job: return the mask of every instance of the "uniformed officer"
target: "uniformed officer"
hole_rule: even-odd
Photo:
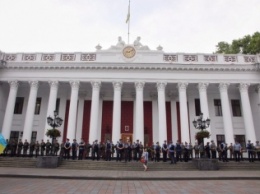
[[[41,140],[40,149],[41,147],[41,156],[44,156],[45,146],[46,148],[46,142],[45,144],[44,140]]]
[[[7,138],[6,141],[6,146],[3,152],[4,156],[7,156],[11,146],[9,141],[8,140]]]
[[[159,142],[157,142],[155,148],[155,153],[156,157],[155,158],[155,162],[159,162],[160,160],[161,146],[160,147]]]
[[[176,157],[177,161],[181,161],[182,163],[182,156],[181,158],[182,154],[182,148],[180,143],[178,139],[177,141],[176,146]]]
[[[71,146],[72,152],[72,160],[75,160],[77,156],[78,144],[76,140],[77,139],[73,139],[73,142]]]
[[[107,161],[111,161],[111,156],[112,148],[112,144],[108,138],[105,145],[106,160]]]
[[[58,152],[60,148],[60,146],[57,140],[55,138],[53,145],[53,153],[56,157],[58,154]]]
[[[36,142],[32,141],[29,146],[29,156],[32,157],[33,157],[33,153],[35,149],[35,143]]]
[[[117,144],[116,147],[117,152],[117,156],[116,161],[121,161],[122,160],[122,156],[124,147],[121,139],[120,139]]]
[[[95,160],[96,157],[98,161],[100,158],[99,153],[99,149],[98,140],[95,140],[92,145],[92,154],[93,152],[92,156],[92,160]]]
[[[50,152],[52,148],[52,144],[48,141],[50,140],[47,140],[46,145],[46,156],[50,155]]]
[[[36,158],[39,156],[40,146],[39,142],[37,141],[36,140],[35,148],[35,152]]]
[[[82,138],[78,145],[79,147],[79,149],[78,160],[82,160],[83,158],[83,156],[85,148],[85,143],[83,139]]]
[[[85,144],[85,151],[84,155],[86,156],[84,156],[86,159],[89,158],[90,151],[92,147],[90,143],[89,142],[88,140]]]
[[[167,157],[168,149],[167,141],[165,140],[162,146],[163,162],[166,162],[167,161]]]
[[[175,147],[172,141],[170,141],[170,143],[168,147],[169,152],[169,156],[171,160],[171,163],[169,164],[174,164],[172,163],[176,164],[176,161],[174,153],[175,151]]]
[[[25,139],[25,142],[23,144],[23,156],[27,156],[27,152],[29,147],[29,142],[28,144],[27,139]]]
[[[129,141],[127,139],[127,141],[124,145],[124,154],[125,162],[129,161],[130,162],[131,147],[131,145]]]
[[[20,157],[21,155],[22,150],[23,146],[23,143],[21,139],[19,139],[17,153],[17,157]],[[13,147],[13,146],[12,145],[12,147]],[[12,150],[12,152],[13,152],[13,151]]]
[[[68,138],[67,137],[66,142],[64,145],[64,154],[65,156],[64,155],[65,159],[70,159],[70,154],[71,144]]]
[[[135,150],[134,154],[135,152],[135,160],[138,161],[139,161],[141,157],[140,152],[140,144],[138,139],[135,144],[135,148],[134,146]]]
[[[250,140],[248,140],[248,142],[246,146],[248,153],[248,158],[249,162],[254,162],[253,150],[253,146]]]
[[[185,162],[188,162],[189,158],[189,146],[187,142],[185,142],[184,147],[184,156],[183,154],[184,158],[183,156]]]
[[[208,141],[205,147],[206,157],[210,159],[211,158],[210,151],[210,145]]]
[[[220,145],[221,156],[223,161],[224,162],[228,162],[227,157],[227,146],[225,142],[222,142]]]

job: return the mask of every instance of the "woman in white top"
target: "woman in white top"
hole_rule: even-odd
[[[144,167],[144,171],[147,171],[148,167],[147,168],[148,157],[148,153],[146,148],[145,148],[143,153],[142,156],[143,162],[142,162]]]

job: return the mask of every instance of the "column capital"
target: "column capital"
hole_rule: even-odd
[[[37,81],[29,81],[29,86],[30,84],[31,89],[38,89],[39,87],[39,82]]]
[[[188,83],[186,82],[179,82],[177,86],[178,89],[181,90],[186,90],[187,89]]]
[[[166,82],[157,82],[156,85],[158,91],[164,91],[167,84]]]
[[[100,89],[101,85],[101,82],[99,81],[91,81],[92,88],[95,89]]]
[[[242,92],[247,92],[250,85],[250,83],[240,83],[238,87],[239,87],[239,91]]]
[[[143,90],[145,83],[146,82],[140,81],[139,82],[135,82],[135,86],[136,90]]]
[[[48,81],[50,87],[53,88],[58,88],[59,82],[57,81]]]
[[[8,82],[10,86],[10,88],[17,89],[19,86],[19,82],[16,80],[12,81],[10,81]]]
[[[219,91],[222,92],[227,91],[229,87],[230,83],[220,83],[219,86]]]
[[[80,82],[78,81],[70,81],[69,84],[70,82],[71,89],[79,89],[80,86]]]
[[[113,82],[113,84],[114,90],[119,91],[121,91],[123,83],[124,82]]]
[[[201,82],[202,83],[198,83],[198,87],[199,91],[206,91],[208,87],[209,83],[205,83]]]

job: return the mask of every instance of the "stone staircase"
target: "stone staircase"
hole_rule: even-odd
[[[24,168],[36,168],[36,163],[37,159],[36,158],[32,158],[26,157],[27,158],[19,157],[0,157],[0,167],[7,167]]]
[[[59,169],[74,169],[80,170],[78,169],[86,170],[107,170],[128,171],[138,171],[143,170],[143,165],[139,162],[134,161],[128,162],[117,162],[113,160],[111,161],[102,161],[82,160],[63,160],[60,166],[59,165]],[[149,170],[154,171],[192,171],[197,170],[191,161],[189,162],[180,162],[176,164],[170,164],[170,162],[164,162],[160,161],[162,162],[148,162],[148,166]]]
[[[225,162],[219,162],[219,168],[220,170],[229,171],[243,170],[248,171],[253,171],[255,170],[260,171],[260,161],[250,162],[248,160],[244,160],[244,161],[237,162],[233,161]]]

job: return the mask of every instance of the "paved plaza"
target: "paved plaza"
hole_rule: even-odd
[[[248,194],[254,194],[259,193],[260,187],[260,171],[149,171],[145,172],[141,171],[118,171],[96,170],[78,170],[56,169],[19,168],[8,168],[0,167],[0,181],[1,185],[0,194],[72,194],[95,193],[119,193],[134,193],[138,194],[159,193],[184,193],[182,194],[190,193],[198,194],[203,193],[207,194],[216,193],[221,194],[225,193]]]

